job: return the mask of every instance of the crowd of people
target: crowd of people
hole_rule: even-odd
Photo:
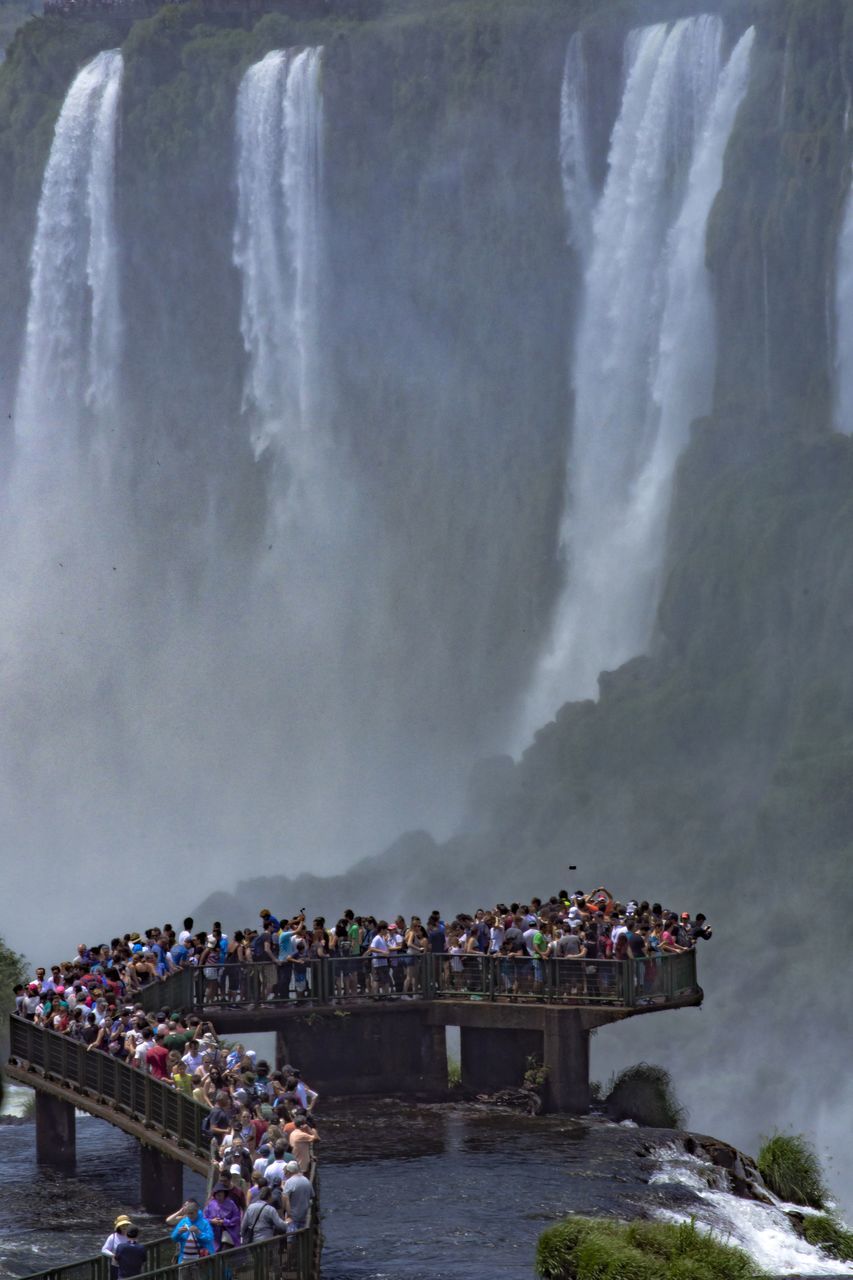
[[[192,1098],[207,1109],[201,1130],[211,1152],[210,1192],[205,1204],[189,1198],[167,1221],[176,1249],[175,1260],[185,1264],[218,1252],[295,1233],[308,1227],[314,1193],[312,1173],[319,1138],[313,1115],[319,1095],[301,1080],[299,1069],[287,1064],[274,1070],[252,1050],[218,1040],[210,1025],[196,1016],[177,1016],[157,1025],[137,1007],[130,1018],[128,1051],[134,1063]],[[146,1269],[146,1251],[130,1218],[120,1214],[101,1251],[111,1258],[112,1280],[139,1275]]]
[[[590,893],[561,891],[545,901],[535,896],[527,903],[505,903],[444,919],[437,909],[427,917],[383,919],[346,910],[333,927],[321,916],[309,923],[304,910],[281,918],[263,908],[257,927],[225,932],[217,920],[209,930],[195,931],[191,917],[177,931],[172,924],[129,933],[93,947],[80,943],[75,959],[37,970],[33,981],[16,989],[16,1010],[25,1017],[164,1076],[167,1063],[155,1026],[136,1045],[134,1001],[150,983],[189,967],[201,971],[205,1004],[248,999],[248,974],[260,975],[251,993],[265,1000],[302,1000],[310,997],[313,962],[328,961],[334,999],[358,996],[414,998],[420,991],[423,970],[417,960],[435,956],[434,978],[449,987],[469,988],[482,968],[483,956],[499,961],[500,993],[510,998],[540,991],[547,960],[566,961],[568,992],[591,989],[585,974],[595,974],[596,991],[606,988],[607,970],[591,962],[632,958],[645,961],[644,973],[654,976],[656,958],[691,950],[712,934],[704,915],[665,909],[657,902],[618,899],[601,885]]]
[[[506,996],[537,990],[548,961],[565,961],[582,991],[603,990],[608,968],[590,962],[636,959],[653,975],[658,957],[690,951],[713,934],[704,915],[664,909],[659,902],[617,900],[603,885],[588,893],[578,891],[458,913],[446,921],[437,909],[426,918],[384,920],[347,909],[332,928],[319,916],[308,925],[305,910],[280,918],[264,907],[257,926],[226,933],[217,920],[209,931],[196,931],[189,917],[178,931],[169,923],[92,946],[80,943],[73,959],[36,970],[33,980],[14,989],[18,1015],[81,1042],[88,1052],[106,1052],[196,1100],[206,1111],[202,1129],[212,1157],[211,1193],[204,1206],[190,1199],[168,1220],[181,1264],[222,1250],[299,1231],[308,1224],[313,1196],[312,1169],[319,1139],[314,1117],[318,1096],[291,1063],[274,1069],[244,1045],[221,1042],[212,1024],[195,1012],[146,1012],[139,1000],[140,990],[185,968],[198,968],[210,997],[226,993],[239,1000],[249,967],[262,966],[266,998],[299,1000],[307,996],[309,961],[331,961],[336,995],[416,996],[421,957],[431,956],[444,981],[462,987],[486,956],[494,959]],[[122,1214],[104,1245],[114,1280],[141,1274],[147,1255],[132,1221]]]

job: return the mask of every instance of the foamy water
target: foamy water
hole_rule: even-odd
[[[776,1199],[772,1205],[745,1199],[730,1194],[726,1172],[680,1150],[672,1144],[664,1144],[655,1153],[657,1167],[649,1180],[652,1186],[683,1186],[694,1192],[699,1202],[683,1209],[669,1207],[656,1209],[655,1216],[664,1221],[683,1222],[693,1219],[699,1228],[713,1232],[722,1239],[745,1250],[762,1270],[774,1277],[812,1277],[853,1274],[853,1265],[832,1260],[798,1235],[785,1211],[786,1207],[807,1213],[799,1206],[786,1206]]]

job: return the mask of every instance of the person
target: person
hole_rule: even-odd
[[[207,1219],[202,1215],[198,1201],[189,1198],[184,1207],[184,1214],[173,1229],[171,1237],[178,1245],[178,1264],[195,1261],[202,1257],[215,1253],[215,1241],[213,1229]]]
[[[289,1144],[301,1172],[306,1173],[310,1167],[311,1157],[313,1144],[318,1140],[317,1132],[311,1125],[306,1117],[300,1113],[295,1113],[294,1118],[294,1128],[289,1137]]]
[[[276,1142],[274,1150],[274,1159],[265,1167],[264,1176],[267,1184],[274,1193],[274,1200],[278,1203],[278,1193],[285,1177],[287,1143],[283,1139]]]
[[[222,1090],[215,1097],[214,1105],[204,1118],[203,1125],[203,1131],[207,1132],[219,1145],[231,1131],[230,1105],[231,1107],[230,1097],[226,1090]]]
[[[285,1165],[287,1176],[282,1188],[283,1202],[288,1233],[292,1233],[307,1227],[311,1204],[314,1194],[312,1184],[300,1167],[299,1163],[294,1160]]]
[[[707,924],[706,918],[705,914],[700,912],[696,915],[694,924],[689,930],[690,938],[694,946],[699,939],[706,940],[710,940],[713,934],[712,930]]]
[[[204,1216],[213,1228],[216,1251],[239,1245],[241,1241],[240,1234],[241,1213],[235,1201],[230,1197],[228,1184],[221,1181],[214,1186],[211,1197],[204,1209]]]
[[[139,1229],[132,1224],[126,1231],[127,1239],[118,1246],[115,1253],[118,1280],[128,1280],[141,1274],[145,1270],[146,1248],[138,1242]]]
[[[259,1190],[257,1198],[247,1209],[243,1217],[241,1229],[243,1244],[252,1244],[271,1239],[275,1234],[285,1234],[288,1230],[288,1225],[285,1219],[281,1218],[271,1203],[273,1193],[271,1187],[265,1186]]]
[[[169,1051],[165,1044],[165,1033],[159,1030],[154,1036],[154,1043],[149,1045],[143,1065],[151,1075],[160,1080],[167,1080],[171,1077],[168,1067]]]
[[[375,997],[389,994],[390,973],[389,964],[388,923],[383,920],[378,923],[376,932],[371,940],[367,950],[371,958],[372,976]]]
[[[111,1280],[117,1280],[118,1274],[118,1269],[115,1259],[117,1248],[127,1240],[127,1228],[133,1225],[131,1220],[127,1215],[121,1214],[115,1218],[113,1230],[107,1238],[100,1252],[110,1258],[110,1274]]]

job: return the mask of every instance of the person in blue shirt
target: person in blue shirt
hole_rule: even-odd
[[[184,1215],[177,1224],[172,1232],[172,1239],[178,1243],[178,1264],[190,1262],[216,1251],[214,1233],[211,1224],[202,1214],[198,1202],[190,1198],[184,1206]]]
[[[276,996],[281,999],[288,999],[291,984],[292,970],[291,958],[295,948],[295,939],[293,931],[285,923],[278,936],[278,974],[276,986]]]

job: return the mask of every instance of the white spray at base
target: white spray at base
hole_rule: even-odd
[[[649,1181],[651,1185],[681,1185],[694,1192],[698,1200],[686,1205],[683,1214],[669,1208],[657,1210],[657,1216],[662,1220],[676,1222],[695,1221],[698,1227],[713,1233],[720,1241],[742,1248],[766,1274],[775,1277],[853,1275],[853,1265],[834,1260],[798,1235],[785,1211],[794,1208],[799,1214],[810,1214],[810,1210],[780,1202],[771,1196],[773,1203],[767,1204],[737,1196],[730,1191],[726,1172],[668,1143],[661,1146],[653,1154],[658,1166]]]
[[[246,71],[239,90],[237,109],[237,164],[238,210],[233,256],[242,276],[241,332],[249,363],[244,389],[244,410],[251,416],[256,457],[280,444],[286,464],[304,481],[317,431],[317,311],[322,259],[322,145],[321,48],[273,51]]]
[[[612,134],[606,183],[595,210],[574,361],[575,414],[561,542],[568,577],[553,627],[551,648],[540,661],[525,708],[523,733],[526,738],[567,700],[595,695],[598,676],[648,648],[661,587],[674,471],[693,420],[710,410],[715,363],[714,310],[705,258],[705,232],[710,209],[721,184],[724,153],[748,80],[753,28],[741,36],[721,74],[719,68],[722,26],[718,18],[702,16],[632,32],[625,47],[628,72],[620,113]],[[567,214],[578,244],[583,246],[588,215],[584,138],[564,138],[561,149]],[[565,108],[572,95],[563,87],[562,129],[583,121],[583,111]],[[577,53],[566,64],[566,75],[576,74]]]
[[[31,260],[31,286],[23,355],[14,415],[16,434],[27,441],[62,433],[71,449],[87,413],[102,421],[116,407],[121,336],[116,232],[114,222],[114,173],[116,140],[123,62],[120,51],[98,53],[76,76],[61,108],[43,181]]]
[[[847,197],[839,240],[836,297],[836,390],[835,425],[837,430],[846,434],[853,434],[853,183]]]

